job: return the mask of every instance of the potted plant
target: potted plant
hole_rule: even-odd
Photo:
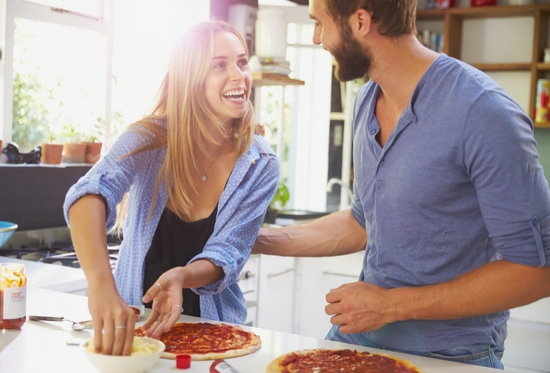
[[[101,139],[103,135],[103,122],[102,118],[98,118],[97,122],[89,128],[85,136],[85,140],[82,142],[86,145],[85,158],[85,163],[94,164],[99,160],[101,152],[102,144]]]
[[[60,164],[62,160],[63,146],[62,144],[55,144],[54,136],[49,127],[48,129],[48,143],[43,143],[40,145],[41,151],[41,163],[46,164]]]
[[[290,193],[288,188],[284,182],[279,181],[278,186],[276,192],[271,201],[266,212],[264,219],[264,223],[275,224],[277,216],[277,212],[283,208],[286,204],[290,198]]]
[[[63,161],[66,163],[85,163],[86,145],[80,141],[81,137],[80,133],[77,132],[74,126],[70,123],[63,125],[62,135],[65,139],[65,143],[63,145]]]

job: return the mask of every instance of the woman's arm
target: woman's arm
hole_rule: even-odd
[[[105,200],[100,195],[86,195],[75,202],[69,209],[69,219],[73,244],[88,283],[88,301],[94,327],[94,344],[97,352],[110,355],[130,355],[134,332],[134,314],[118,293],[112,272],[107,248],[105,223],[106,219],[106,209]]]
[[[365,229],[361,227],[352,214],[350,208],[325,216],[305,225],[276,228],[264,228],[260,230],[252,251],[256,254],[264,254],[286,256],[310,257],[333,256],[353,253],[365,249],[367,241],[367,235]]]

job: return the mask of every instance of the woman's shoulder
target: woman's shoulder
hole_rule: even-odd
[[[259,154],[270,155],[275,156],[276,154],[265,138],[263,136],[255,134],[253,140],[249,149],[249,152],[253,152]]]

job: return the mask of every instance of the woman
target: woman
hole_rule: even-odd
[[[134,315],[128,305],[152,302],[152,312],[144,327],[152,337],[158,337],[176,322],[181,313],[234,323],[243,323],[246,317],[246,303],[237,283],[238,275],[248,257],[279,178],[279,163],[269,145],[260,137],[254,135],[254,116],[250,98],[252,76],[245,42],[236,30],[225,22],[213,21],[199,24],[186,32],[174,50],[156,102],[150,114],[128,128],[118,139],[105,157],[68,191],[64,207],[76,251],[88,282],[89,309],[94,323],[96,351],[106,354],[130,355],[134,326]],[[128,201],[121,204],[117,225],[125,215],[124,235],[114,276],[111,271],[105,241],[107,229],[113,229],[117,216],[117,207],[128,192]]]

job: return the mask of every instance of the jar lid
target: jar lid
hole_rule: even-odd
[[[191,356],[186,354],[181,354],[176,356],[176,367],[179,369],[186,369],[190,368],[191,364]]]

